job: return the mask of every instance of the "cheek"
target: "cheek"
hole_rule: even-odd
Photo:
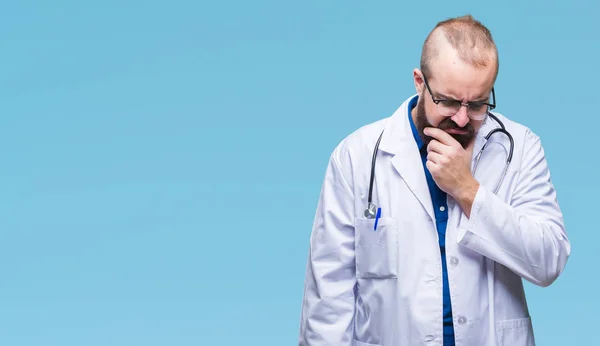
[[[439,115],[437,111],[437,108],[435,104],[431,105],[428,105],[424,108],[426,108],[426,117],[428,121],[432,126],[436,127],[446,118],[444,117]]]
[[[482,126],[484,121],[470,120],[469,121],[469,122],[473,128],[476,133]]]

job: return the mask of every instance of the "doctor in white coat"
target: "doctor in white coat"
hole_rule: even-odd
[[[321,192],[311,236],[300,325],[299,346],[380,346],[435,345],[481,346],[488,345],[525,346],[535,345],[532,321],[524,293],[523,279],[543,287],[553,283],[564,270],[571,248],[540,139],[528,128],[494,111],[495,97],[493,87],[498,71],[498,51],[487,28],[469,15],[438,23],[423,45],[421,67],[413,72],[416,94],[410,97],[389,117],[363,127],[343,139],[331,155]],[[373,177],[372,202],[379,211],[374,218],[366,217],[373,155],[379,138]],[[512,138],[499,131],[486,139],[488,133],[503,125]],[[503,171],[512,151],[512,156],[504,178]],[[485,149],[478,161],[477,154],[485,144]]]

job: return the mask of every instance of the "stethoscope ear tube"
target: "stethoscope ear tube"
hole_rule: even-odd
[[[510,142],[509,152],[507,158],[504,168],[499,181],[493,193],[497,193],[504,179],[507,172],[509,166],[512,160],[514,148],[514,140],[512,136],[506,129],[502,121],[499,120],[495,115],[488,111],[488,115],[496,121],[501,127],[491,130],[485,137],[486,142],[478,153],[475,162],[473,170],[473,175],[475,175],[479,160],[483,152],[487,146],[489,140],[493,134],[498,133],[502,133],[506,135]]]
[[[364,216],[368,218],[374,218],[376,215],[376,206],[372,202],[372,196],[375,170],[376,160],[379,145],[383,135],[384,131],[382,131],[375,145],[372,157],[370,177],[367,208],[365,210]]]

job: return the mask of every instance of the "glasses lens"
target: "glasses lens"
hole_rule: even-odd
[[[461,102],[457,101],[449,100],[442,100],[437,104],[437,108],[438,112],[441,116],[452,116],[456,114],[460,110],[461,106]],[[470,104],[468,108],[468,115],[470,119],[477,120],[483,120],[487,116],[488,110],[488,106],[485,104]]]
[[[441,100],[437,105],[438,111],[440,115],[445,116],[451,116],[457,113],[461,107],[461,103],[457,101]]]
[[[485,103],[481,105],[470,105],[468,109],[468,115],[471,119],[476,120],[484,120],[487,115],[488,111],[488,107]]]

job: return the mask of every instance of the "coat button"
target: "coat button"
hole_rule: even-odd
[[[460,316],[458,319],[458,323],[462,325],[463,324],[465,324],[467,320],[464,316]]]
[[[425,342],[431,342],[435,340],[435,336],[431,335],[427,335],[424,339]]]
[[[459,261],[457,257],[453,256],[450,258],[450,262],[452,266],[454,266],[458,265]]]

